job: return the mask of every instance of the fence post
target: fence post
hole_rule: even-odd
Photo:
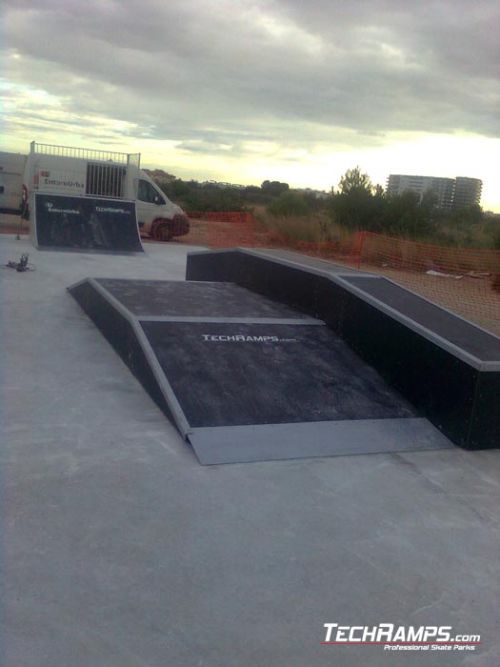
[[[364,230],[359,232],[359,239],[358,252],[356,268],[359,270],[361,265],[362,253],[363,248],[365,239],[368,232]]]

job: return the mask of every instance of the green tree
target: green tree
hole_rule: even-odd
[[[285,192],[289,190],[289,185],[286,183],[277,181],[273,181],[265,180],[261,186],[262,191],[266,194],[273,196],[278,196]]]
[[[340,179],[338,188],[340,193],[344,195],[359,194],[372,194],[373,186],[367,173],[362,173],[358,165],[354,168],[348,169]]]
[[[340,180],[337,193],[330,196],[330,213],[335,222],[350,229],[373,229],[375,213],[379,206],[379,199],[372,196],[373,186],[368,175],[361,172],[359,166],[346,171]]]
[[[297,192],[284,192],[277,198],[268,205],[267,210],[270,214],[276,217],[281,217],[304,216],[309,214],[310,210],[310,206],[306,198]]]
[[[458,226],[466,227],[477,224],[483,221],[484,215],[480,206],[476,204],[455,210],[450,217],[450,221]]]
[[[387,198],[384,214],[384,224],[382,231],[386,233],[412,238],[420,238],[427,237],[433,234],[437,217],[435,206],[436,198],[435,193],[425,193],[421,200],[419,195],[409,190],[399,195],[395,195]]]

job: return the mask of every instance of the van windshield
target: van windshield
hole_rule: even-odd
[[[138,199],[143,202],[161,204],[165,204],[164,200],[159,194],[153,186],[146,180],[140,179],[138,187]]]

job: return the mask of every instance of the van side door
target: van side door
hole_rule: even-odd
[[[149,232],[152,221],[158,216],[161,209],[159,207],[165,205],[166,201],[153,186],[153,185],[141,177],[138,182],[138,186],[136,206],[137,216],[140,229],[146,232]]]

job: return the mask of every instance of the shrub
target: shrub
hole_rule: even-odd
[[[307,215],[310,211],[309,205],[306,199],[298,193],[292,192],[284,192],[275,200],[268,205],[267,210],[273,217],[302,217]]]

